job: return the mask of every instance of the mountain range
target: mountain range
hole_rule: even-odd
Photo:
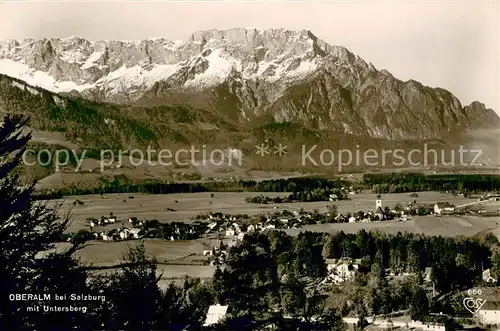
[[[285,137],[297,136],[297,142],[306,136],[326,140],[341,137],[350,141],[384,141],[388,142],[437,140],[442,142],[475,130],[500,129],[500,119],[496,113],[478,101],[465,106],[450,92],[441,88],[432,88],[414,80],[401,81],[385,70],[379,70],[344,47],[329,45],[307,30],[271,29],[267,30],[237,28],[195,32],[186,41],[171,41],[156,37],[140,41],[89,41],[80,37],[14,40],[0,40],[0,104],[5,110],[21,112],[32,116],[33,127],[42,130],[65,132],[69,140],[98,148],[111,145],[131,147],[153,141],[157,144],[202,142],[239,143],[243,141],[254,142],[282,129]]]

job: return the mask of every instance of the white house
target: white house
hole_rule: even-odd
[[[443,211],[447,212],[454,211],[455,208],[450,203],[446,202],[437,202],[434,206],[434,213],[438,215],[440,215],[444,212]]]
[[[352,215],[349,219],[349,223],[355,223],[356,222],[356,218],[353,216]]]
[[[332,282],[336,284],[339,284],[343,282],[354,278],[359,267],[359,265],[355,264],[350,264],[342,262],[338,263],[333,262],[336,260],[327,259],[326,261],[327,269],[329,272],[328,276],[322,281],[326,283],[328,282]]]
[[[235,236],[235,229],[231,227],[226,230],[226,235],[227,237],[231,237]]]
[[[482,306],[478,312],[478,318],[480,322],[484,325],[500,325],[500,301],[486,301],[483,306]]]
[[[211,250],[203,250],[203,256],[211,256],[213,255],[213,251]]]
[[[269,224],[265,226],[265,229],[275,229],[276,228],[274,224]]]
[[[219,304],[215,305],[211,305],[208,310],[206,317],[206,319],[203,325],[204,326],[208,326],[222,322],[225,318],[227,314],[228,308],[228,306],[223,306]]]
[[[130,230],[125,228],[126,229],[121,230],[119,234],[121,239],[123,240],[128,239],[130,234]]]
[[[243,240],[245,235],[245,233],[241,232],[240,232],[237,237],[239,241],[240,240]]]
[[[343,263],[339,265],[338,265],[336,269],[336,273],[342,278],[345,280],[350,279],[354,277],[359,267],[357,264],[349,264]]]

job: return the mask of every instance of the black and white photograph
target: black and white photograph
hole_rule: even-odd
[[[500,1],[422,0],[320,1],[282,0],[60,1],[0,0],[0,331],[211,331],[222,330],[411,331],[500,331]]]

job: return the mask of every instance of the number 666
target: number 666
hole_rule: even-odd
[[[481,295],[482,293],[483,292],[479,289],[469,289],[467,292],[468,295]]]

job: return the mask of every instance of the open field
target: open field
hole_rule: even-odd
[[[252,215],[286,209],[291,210],[298,210],[302,208],[310,211],[317,209],[321,212],[325,212],[327,206],[332,203],[327,201],[302,203],[269,204],[265,205],[246,203],[245,198],[249,196],[256,196],[262,194],[254,192],[216,192],[211,200],[209,192],[199,193],[171,194],[157,195],[131,194],[109,194],[102,197],[98,195],[74,196],[61,200],[51,200],[51,205],[57,205],[62,204],[60,210],[61,215],[71,211],[73,221],[69,230],[74,231],[87,227],[85,220],[89,217],[99,218],[107,215],[111,212],[121,221],[125,221],[132,216],[141,219],[157,219],[164,222],[181,221],[190,222],[192,218],[201,213],[214,212],[221,212],[231,214],[247,214]],[[457,205],[475,201],[458,196],[448,195],[436,192],[418,192],[418,198],[413,198],[406,194],[386,194],[382,196],[384,206],[394,207],[398,202],[404,205],[416,199],[418,203],[434,203],[438,201],[448,201],[453,204]],[[367,193],[350,196],[351,200],[339,201],[335,202],[341,213],[364,211],[374,211],[376,194]],[[268,196],[287,196],[289,193],[261,193]],[[77,200],[83,201],[84,205],[78,206],[71,205]],[[168,207],[175,211],[167,211]]]
[[[214,246],[219,246],[220,240],[201,239],[186,241],[167,241],[152,239],[146,239],[144,243],[147,255],[156,258],[159,263],[173,263],[182,262],[188,264],[194,260],[206,261],[206,257],[201,256],[203,250],[211,249]],[[98,241],[90,241],[87,246],[80,250],[77,254],[83,261],[90,262],[99,266],[111,266],[123,262],[123,254],[131,247],[135,247],[139,241],[137,240],[114,242]]]
[[[290,235],[297,235],[302,231],[307,230],[317,232],[331,232],[343,231],[346,233],[356,233],[363,229],[367,231],[380,231],[390,234],[397,234],[398,232],[421,233],[426,235],[451,237],[456,236],[472,236],[479,233],[490,232],[495,232],[500,222],[500,217],[444,216],[439,217],[431,216],[414,216],[411,220],[405,221],[366,223],[351,223],[335,224],[307,225],[300,229],[288,229],[284,231]]]
[[[157,274],[162,277],[159,282],[160,286],[164,288],[171,283],[181,284],[186,277],[205,279],[212,277],[215,270],[215,266],[205,265],[208,261],[208,257],[202,256],[203,250],[209,249],[220,244],[220,240],[202,239],[187,241],[166,241],[149,239],[144,241],[144,245],[148,256],[156,258],[158,263],[157,268]],[[98,267],[112,267],[118,265],[124,261],[123,257],[131,247],[135,247],[139,242],[139,240],[129,241],[115,242],[93,241],[87,242],[86,246],[75,253],[76,257],[81,259],[83,263],[92,265]],[[91,271],[94,275],[114,273],[121,270],[118,267]],[[71,245],[68,243],[57,243],[55,250],[62,252]],[[229,240],[222,240],[227,244]]]
[[[191,278],[198,278],[203,281],[212,278],[215,270],[214,266],[175,265],[170,265],[158,264],[157,269],[157,276],[161,277],[158,283],[159,287],[163,289],[167,289],[169,285],[173,283],[181,287],[186,277]],[[108,270],[96,271],[92,273],[95,275],[102,275],[114,273],[121,271],[117,269],[106,269]]]
[[[203,250],[211,249],[214,246],[218,246],[220,240],[201,239],[196,240],[182,241],[144,240],[144,245],[148,256],[157,258],[158,264],[157,276],[161,275],[160,286],[164,287],[173,282],[181,282],[186,277],[199,278],[204,279],[212,277],[215,270],[215,266],[205,265],[199,265],[203,262],[207,262],[207,257],[202,256]],[[85,247],[75,254],[84,262],[91,263],[96,266],[113,266],[123,262],[124,255],[130,247],[135,247],[139,241],[112,242],[92,241]],[[117,271],[117,269],[105,269],[92,272],[95,274],[105,274]]]

